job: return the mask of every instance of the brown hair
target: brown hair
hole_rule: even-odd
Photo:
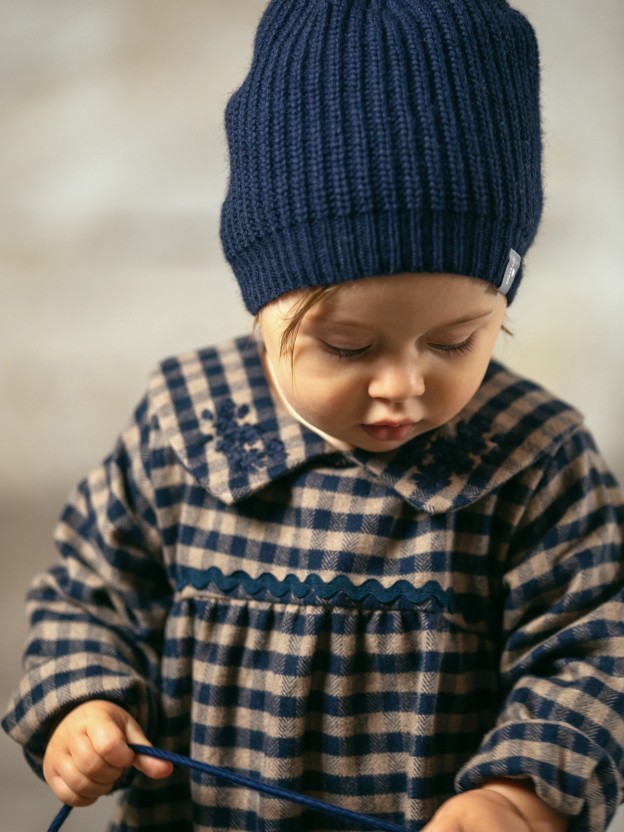
[[[281,336],[280,345],[280,356],[289,355],[292,363],[294,355],[295,342],[304,317],[324,300],[336,293],[340,286],[335,284],[314,287],[304,290],[302,294],[289,310],[287,318],[288,322]],[[262,311],[261,309],[254,318],[254,327],[260,323]]]

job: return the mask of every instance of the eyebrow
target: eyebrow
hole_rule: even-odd
[[[492,315],[492,310],[488,309],[469,314],[447,323],[440,326],[440,328],[468,323],[479,319],[485,317]]]
[[[466,314],[455,320],[441,323],[433,327],[436,329],[442,329],[463,324],[472,322],[491,315],[493,310],[489,309]],[[318,323],[357,328],[366,328],[366,324],[359,320],[354,320],[346,318],[331,318],[318,321]]]

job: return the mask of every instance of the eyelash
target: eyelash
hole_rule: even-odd
[[[324,342],[323,346],[326,352],[331,356],[340,360],[344,359],[355,360],[363,356],[369,349],[369,347],[365,347],[357,349],[347,349],[333,346]]]
[[[431,348],[447,357],[451,357],[463,355],[469,352],[474,345],[475,335],[473,334],[460,343],[447,345],[439,344],[431,344]],[[349,349],[336,347],[324,342],[323,346],[326,352],[331,356],[340,360],[356,360],[363,357],[369,351],[370,347],[366,347],[355,349]]]
[[[438,344],[430,345],[436,350],[447,356],[456,356],[463,355],[469,352],[474,345],[475,338],[475,334],[473,333],[461,343],[446,345]]]

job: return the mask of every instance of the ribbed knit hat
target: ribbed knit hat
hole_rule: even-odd
[[[522,274],[521,260],[536,235],[542,208],[538,46],[530,23],[504,0],[271,0],[260,22],[248,76],[227,103],[225,118],[230,157],[230,180],[221,218],[221,237],[225,254],[239,282],[247,308],[253,313],[275,298],[296,288],[337,283],[366,276],[412,272],[448,272],[483,278],[513,299]]]

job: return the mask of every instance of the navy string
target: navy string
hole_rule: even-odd
[[[316,811],[372,829],[384,832],[411,832],[407,828],[396,824],[352,811],[257,779],[247,777],[226,769],[199,762],[186,757],[149,746],[130,744],[130,748],[136,753],[164,760],[212,776],[226,780],[233,784],[249,788],[272,797],[299,804]],[[71,811],[71,807],[63,806],[50,826],[47,832],[57,832]]]
[[[71,806],[64,805],[58,813],[49,827],[48,832],[57,832],[61,827],[68,816],[72,810]]]

